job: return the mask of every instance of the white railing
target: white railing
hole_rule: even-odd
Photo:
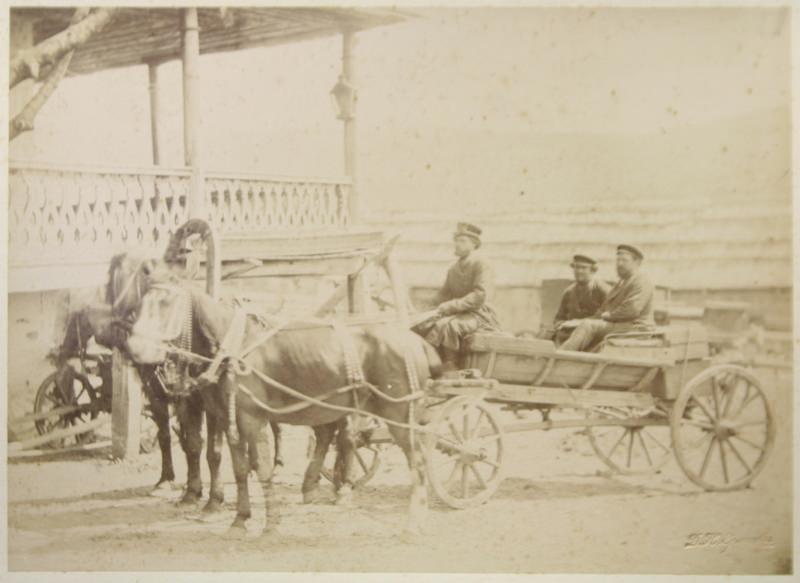
[[[133,247],[163,250],[171,234],[190,216],[192,174],[188,168],[96,168],[11,162],[9,169],[9,263],[16,266],[105,261],[116,251]],[[343,228],[349,223],[348,200],[351,186],[347,179],[322,179],[290,178],[215,172],[205,174],[205,192],[208,219],[223,233],[239,233]]]
[[[298,230],[328,228],[343,228],[349,224],[349,211],[348,202],[351,185],[346,179],[316,179],[273,177],[228,173],[208,172],[205,179],[207,199],[209,203],[209,218],[221,233],[233,233],[281,230]]]

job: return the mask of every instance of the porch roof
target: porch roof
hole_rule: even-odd
[[[230,51],[293,42],[338,34],[346,30],[357,31],[400,22],[413,15],[393,9],[336,7],[268,7],[232,8],[223,11],[218,8],[198,8],[201,54]],[[69,67],[69,75],[84,74],[106,69],[137,65],[149,62],[162,62],[179,58],[181,50],[181,8],[123,8],[115,17],[113,22],[76,51]],[[12,25],[14,17],[33,20],[33,42],[36,44],[66,28],[74,10],[69,8],[26,8],[11,9]]]

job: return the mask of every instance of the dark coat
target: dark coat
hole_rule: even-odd
[[[563,293],[559,309],[554,320],[556,325],[563,321],[575,319],[582,319],[594,316],[607,297],[610,287],[604,282],[593,279],[587,285],[580,285],[576,282],[568,286]]]
[[[461,258],[449,268],[444,285],[436,297],[436,302],[441,312],[445,315],[452,315],[464,313],[474,314],[486,326],[490,328],[499,328],[498,320],[495,312],[489,302],[494,293],[494,274],[490,264],[482,255],[477,252],[473,252],[465,258]]]
[[[617,323],[630,323],[636,325],[652,326],[654,324],[653,317],[653,308],[654,286],[644,274],[638,272],[629,278],[619,280],[610,291],[602,305],[597,312],[596,317],[600,317],[602,313],[606,312],[610,314],[606,321]]]

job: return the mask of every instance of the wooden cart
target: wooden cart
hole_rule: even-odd
[[[584,427],[594,453],[612,470],[625,474],[657,472],[673,454],[688,479],[706,490],[721,491],[745,488],[763,468],[774,443],[775,427],[771,405],[759,379],[749,370],[736,364],[714,362],[709,356],[708,342],[703,327],[667,327],[652,332],[610,335],[595,354],[557,350],[550,341],[485,334],[477,334],[468,340],[462,378],[429,381],[429,396],[443,399],[435,408],[427,439],[426,458],[430,483],[439,497],[450,506],[460,508],[478,504],[490,498],[504,477],[504,439],[508,433],[545,429]],[[493,403],[516,409],[539,410],[543,419],[502,425]]]

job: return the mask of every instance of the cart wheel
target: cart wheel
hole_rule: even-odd
[[[503,430],[495,415],[484,400],[469,396],[462,396],[451,399],[438,409],[427,427],[434,433],[425,434],[425,457],[428,479],[438,497],[451,508],[464,508],[476,506],[486,501],[494,494],[502,480],[503,444]]]
[[[35,421],[35,427],[39,435],[45,435],[57,429],[63,429],[81,424],[97,418],[99,411],[96,405],[97,398],[95,390],[88,378],[74,371],[72,390],[62,391],[57,382],[59,372],[57,371],[46,377],[37,390],[34,402],[34,413],[44,413],[62,407],[73,406],[80,407],[75,411]],[[85,433],[49,442],[46,446],[52,448],[60,448],[72,445],[91,443],[94,439],[94,431]]]
[[[359,444],[355,451],[355,459],[356,463],[352,465],[354,475],[353,486],[354,490],[366,484],[374,477],[381,465],[381,448],[376,444],[367,443],[363,444]],[[332,467],[323,467],[320,472],[321,476],[333,484],[334,481],[334,471]],[[311,457],[315,448],[316,439],[312,432],[309,436],[309,441],[307,451],[307,457]]]
[[[691,481],[708,491],[726,491],[745,488],[763,468],[774,444],[775,428],[773,412],[759,380],[752,372],[740,366],[724,364],[711,367],[695,377],[682,389],[671,414],[671,430],[676,457],[680,466]]]
[[[591,420],[598,419],[602,420],[617,421],[621,425],[597,426],[586,426],[586,432],[592,448],[597,456],[612,470],[619,473],[629,475],[656,473],[668,462],[672,454],[669,424],[666,413],[658,409],[645,409],[625,406],[623,407],[595,407],[586,416]],[[630,425],[622,425],[622,423],[633,423]]]
[[[354,489],[360,488],[366,484],[374,477],[381,465],[381,453],[377,445],[368,445],[359,447],[355,451],[356,463],[352,465],[353,471],[355,475],[352,483]],[[332,483],[334,482],[334,473],[333,468],[323,467],[321,474],[325,479]]]

